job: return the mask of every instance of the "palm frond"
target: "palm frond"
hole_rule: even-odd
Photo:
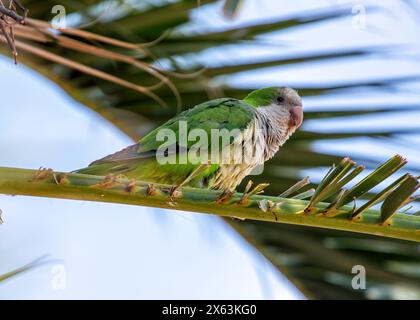
[[[348,206],[351,201],[355,202],[375,186],[382,182],[390,175],[405,165],[406,161],[399,156],[394,156],[371,173],[352,188],[347,190],[343,188],[365,168],[359,166],[355,167],[355,163],[346,157],[331,168],[317,187],[309,201],[292,198],[291,195],[300,191],[309,184],[309,179],[305,179],[291,187],[279,197],[262,196],[261,194],[269,184],[265,183],[254,186],[252,181],[248,181],[243,193],[228,193],[212,190],[189,188],[182,185],[175,186],[156,184],[110,176],[102,177],[83,174],[71,174],[55,172],[51,169],[30,170],[0,167],[0,194],[25,195],[129,204],[215,214],[226,217],[260,221],[287,223],[377,235],[420,242],[420,217],[398,213],[397,210],[406,205],[420,185],[417,177],[406,175],[386,187],[380,212],[370,209],[371,205],[366,207]],[[332,202],[326,203],[330,198]]]

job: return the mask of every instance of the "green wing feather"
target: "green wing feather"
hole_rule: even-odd
[[[169,184],[177,184],[181,183],[199,166],[195,164],[159,164],[156,159],[156,151],[163,142],[157,140],[157,135],[160,129],[171,129],[177,136],[178,151],[181,147],[187,150],[196,142],[186,140],[187,145],[181,145],[185,142],[179,140],[180,129],[179,125],[180,121],[186,121],[187,125],[187,132],[193,129],[199,128],[205,131],[208,137],[207,141],[211,143],[211,129],[225,129],[230,130],[237,129],[244,130],[254,118],[254,108],[240,100],[226,98],[222,98],[203,103],[181,113],[178,116],[171,119],[142,138],[138,143],[106,157],[94,162],[88,167],[77,171],[79,173],[99,175],[114,174],[122,174],[128,177],[150,182],[164,183]],[[199,187],[207,187],[212,176],[218,169],[218,164],[213,164],[203,171],[188,184]],[[206,147],[210,148],[210,144]]]
[[[188,125],[188,131],[199,128],[206,131],[210,143],[211,129],[225,129],[229,130],[238,129],[244,130],[254,117],[254,108],[240,100],[224,98],[212,100],[198,105],[191,109],[184,111],[161,126],[152,131],[139,141],[139,153],[156,150],[161,145],[162,141],[157,141],[156,136],[159,131],[164,128],[169,129],[176,133],[177,137],[179,136],[179,121],[186,121]],[[187,146],[181,147],[191,147],[195,141],[187,141]],[[183,141],[177,141],[179,144]]]

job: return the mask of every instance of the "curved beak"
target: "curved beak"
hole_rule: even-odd
[[[303,110],[302,106],[295,106],[290,109],[289,127],[295,127],[297,128],[301,126],[303,119]]]

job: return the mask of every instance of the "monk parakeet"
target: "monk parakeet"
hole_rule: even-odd
[[[175,186],[180,184],[196,187],[226,190],[234,190],[241,181],[255,168],[271,158],[302,123],[303,117],[302,100],[294,89],[284,87],[269,87],[253,91],[242,100],[230,98],[222,98],[205,102],[183,112],[152,131],[135,144],[92,163],[88,167],[75,171],[79,173],[98,175],[122,175],[126,177],[152,183],[161,183]],[[248,154],[238,158],[240,152]]]

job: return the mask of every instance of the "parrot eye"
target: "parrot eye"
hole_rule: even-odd
[[[277,98],[277,102],[280,103],[284,102],[284,98],[282,96],[278,96]]]

